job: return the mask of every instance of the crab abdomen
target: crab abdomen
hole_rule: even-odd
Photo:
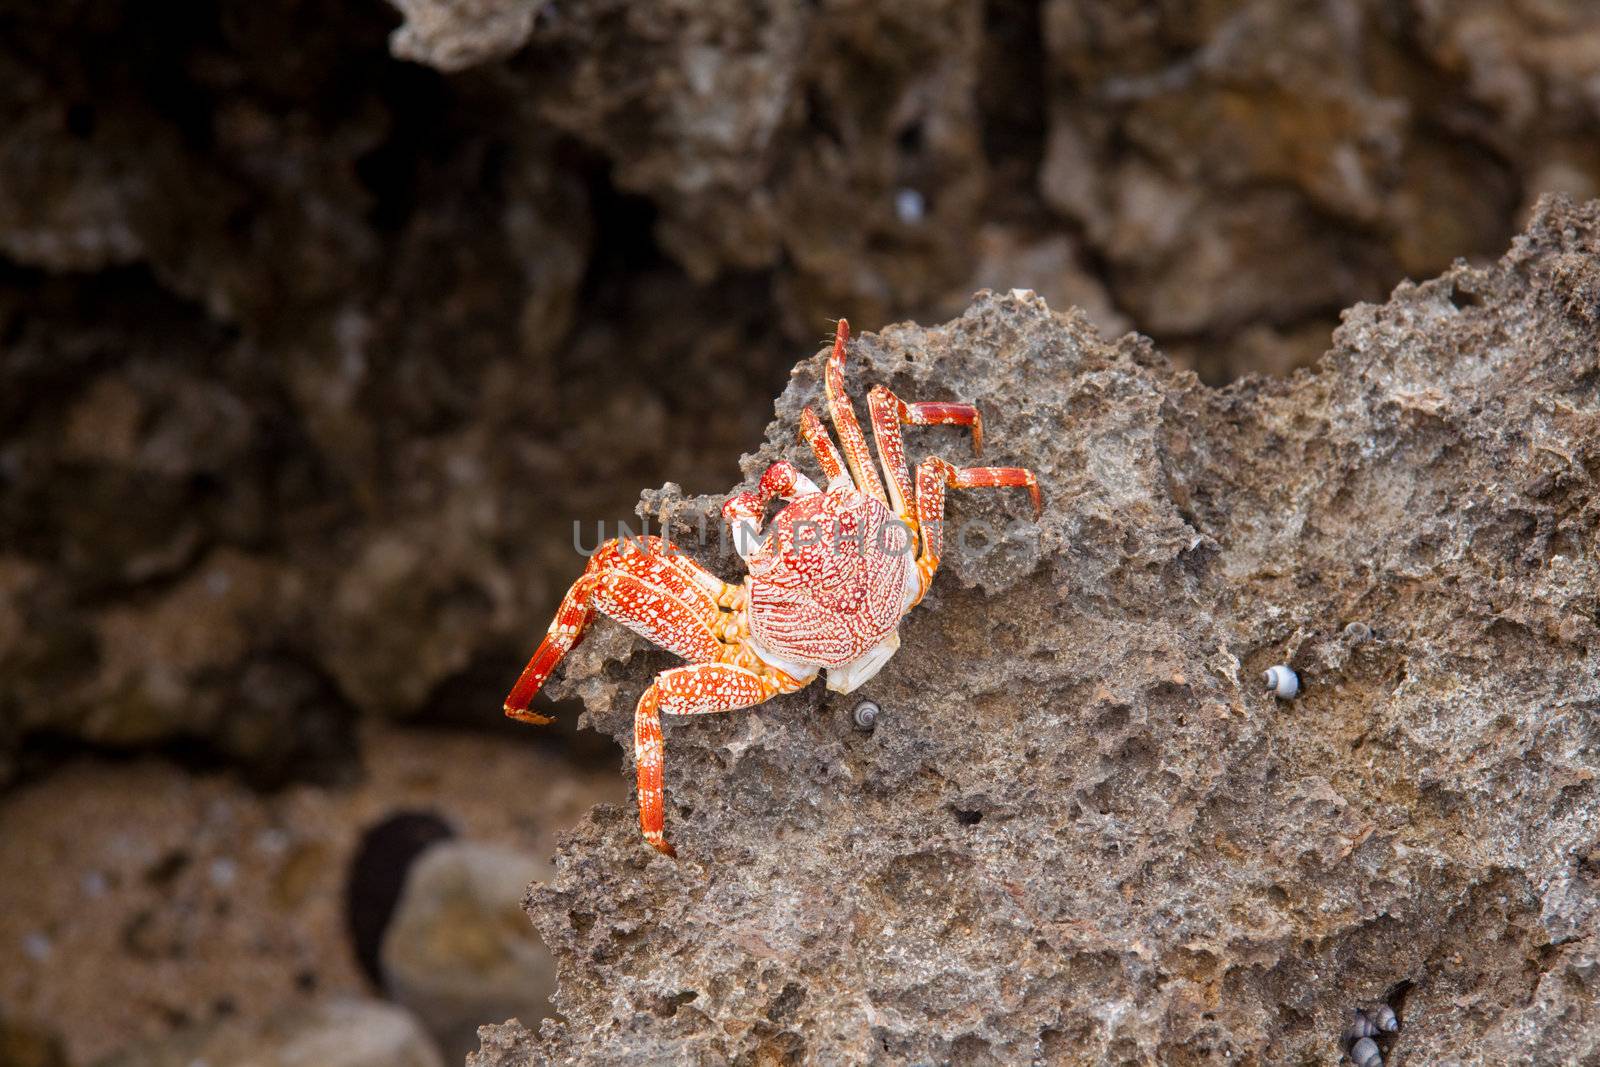
[[[749,557],[749,620],[752,639],[763,649],[787,660],[824,667],[840,667],[858,658],[894,632],[901,616],[908,573],[914,568],[912,531],[880,502],[851,488],[804,496],[788,505],[774,519],[765,542]]]

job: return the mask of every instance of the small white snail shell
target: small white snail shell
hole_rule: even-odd
[[[873,730],[880,713],[880,707],[874,701],[863,701],[852,711],[852,719],[855,726],[860,729],[868,731]]]
[[[1377,1044],[1369,1037],[1363,1037],[1350,1048],[1350,1057],[1357,1067],[1382,1067],[1383,1059]]]
[[[1299,676],[1289,666],[1280,664],[1270,668],[1263,674],[1265,685],[1280,699],[1289,700],[1297,696],[1300,690]]]
[[[1353,1012],[1351,1022],[1345,1031],[1344,1038],[1347,1045],[1351,1045],[1363,1038],[1371,1037],[1378,1032],[1378,1028],[1370,1018],[1360,1010]]]
[[[1386,1032],[1396,1032],[1399,1028],[1399,1022],[1395,1013],[1387,1004],[1380,1004],[1369,1013],[1372,1021],[1379,1030]]]

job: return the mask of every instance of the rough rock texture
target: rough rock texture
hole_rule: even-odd
[[[759,435],[786,369],[842,313],[864,328],[905,317],[933,323],[961,314],[975,288],[1031,287],[1058,309],[1078,304],[1108,338],[1136,328],[1211,383],[1254,368],[1283,373],[1322,354],[1340,307],[1503,248],[1541,190],[1600,191],[1600,13],[1578,0],[1215,2],[803,0],[373,0],[337,5],[238,0],[201,5],[0,2],[0,789],[77,785],[83,753],[175,755],[186,769],[239,768],[253,786],[350,780],[369,750],[362,720],[486,721],[574,571],[570,523],[629,516],[638,488],[672,478],[691,494],[722,491]],[[103,1046],[127,1003],[90,1015],[105,947],[69,936],[97,921],[75,913],[41,982],[0,996],[0,1055],[44,1049],[64,1018]],[[175,1011],[206,1017],[213,1009],[200,981],[163,983]],[[88,971],[70,1011],[33,1011]],[[324,975],[344,966],[308,951],[306,966]],[[241,1016],[274,999],[237,996]],[[45,970],[25,957],[7,975]]]
[[[0,783],[13,777],[19,749],[182,747],[245,768],[260,782],[336,775],[352,760],[358,716],[482,716],[526,652],[527,624],[561,595],[549,576],[569,563],[572,519],[626,515],[641,476],[680,472],[712,489],[760,431],[764,411],[742,400],[767,393],[782,364],[762,357],[762,307],[736,283],[701,298],[627,227],[634,212],[611,210],[607,246],[593,259],[592,162],[498,96],[479,119],[468,87],[386,55],[382,9],[298,29],[269,5],[242,4],[166,21],[111,4],[10,15],[0,60],[0,97],[17,116],[0,133]],[[580,288],[589,317],[575,326]],[[667,423],[666,409],[699,417]]]
[[[546,7],[512,69],[530,78],[539,115],[610,158],[619,186],[659,204],[661,245],[702,279],[728,269],[777,268],[779,306],[798,335],[841,310],[868,321],[927,306],[966,278],[982,224],[1017,217],[1072,243],[1074,259],[1092,264],[1124,315],[1217,378],[1260,364],[1281,369],[1316,358],[1338,308],[1383,293],[1397,277],[1434,274],[1460,255],[1497,253],[1538,191],[1554,189],[1588,197],[1600,186],[1593,132],[1599,119],[1600,13],[1587,3],[1410,3],[1334,0],[1308,5],[1246,0],[1192,6],[1080,0],[849,4],[620,3],[602,1]]]
[[[851,384],[885,381],[904,397],[975,399],[984,406],[991,461],[1023,463],[1040,473],[1047,509],[1035,526],[1017,497],[976,491],[953,498],[952,526],[981,519],[992,532],[951,551],[928,599],[902,626],[903,650],[860,694],[839,698],[816,686],[755,711],[667,722],[668,833],[681,854],[675,863],[641,845],[632,808],[599,807],[562,841],[554,881],[531,890],[527,908],[559,962],[558,1012],[537,1037],[513,1025],[485,1028],[476,1067],[555,1062],[1334,1063],[1347,1009],[1384,998],[1403,1022],[1385,1048],[1389,1064],[1579,1063],[1600,1055],[1600,444],[1600,207],[1549,201],[1499,264],[1399,287],[1386,305],[1353,307],[1316,372],[1211,390],[1133,336],[1108,344],[1077,313],[1053,314],[1032,294],[985,295],[944,327],[894,326],[854,344]],[[591,724],[623,741],[647,678],[671,659],[605,626],[566,662],[563,686],[584,699]],[[819,359],[799,366],[749,475],[777,456],[796,458],[795,415],[819,394]],[[667,491],[641,506],[683,528],[721,502]],[[1283,661],[1300,672],[1304,695],[1282,703],[1262,691],[1261,671]],[[959,433],[914,431],[913,453],[968,454]],[[874,733],[853,729],[849,710],[863,696],[884,708]]]
[[[350,901],[381,922],[372,901],[407,884],[404,864],[364,854],[370,832],[398,813],[431,813],[480,850],[490,845],[532,857],[524,867],[479,865],[473,874],[480,895],[509,901],[486,947],[481,911],[428,906],[427,887],[412,893],[408,908],[433,922],[388,923],[386,946],[392,959],[430,961],[432,982],[462,995],[502,951],[519,955],[525,967],[503,972],[473,1025],[513,1013],[535,1021],[552,985],[549,961],[515,906],[530,874],[554,848],[555,834],[600,800],[621,800],[629,790],[611,771],[601,778],[558,755],[491,739],[373,724],[360,737],[370,770],[360,783],[333,789],[302,783],[265,796],[222,774],[198,776],[153,758],[119,765],[84,759],[0,795],[0,942],[7,955],[0,977],[0,1064],[82,1067],[113,1055],[125,1045],[166,1045],[183,1031],[230,1023],[247,1031],[268,1016],[304,1009],[327,997],[367,996],[373,989],[359,959],[368,949],[346,918]],[[441,1046],[454,1039],[446,1018],[416,1012],[422,1024],[437,1023]],[[53,1042],[60,1059],[44,1054]]]
[[[260,0],[152,9],[121,0],[0,4],[0,677],[0,782],[66,748],[195,750],[268,782],[333,774],[351,755],[359,716],[459,716],[492,706],[570,570],[569,522],[627,515],[638,483],[718,490],[753,440],[782,369],[840,313],[864,324],[955,315],[974,288],[1023,286],[1085,309],[1108,334],[1136,327],[1215,381],[1247,368],[1287,369],[1321,354],[1338,308],[1468,256],[1498,251],[1537,191],[1600,189],[1599,11],[1591,4],[1223,0],[1198,7],[1125,2],[686,3],[681,0],[397,0],[321,8]]]
[[[661,244],[696,277],[708,280],[725,271],[777,268],[778,298],[794,333],[810,337],[823,317],[849,311],[876,320],[964,281],[986,181],[979,80],[984,45],[981,7],[951,0],[819,6],[789,1],[758,7],[735,0],[634,4],[605,1],[560,6],[543,24],[517,67],[531,79],[540,116],[607,155],[620,188],[649,196],[662,210],[656,227]]]

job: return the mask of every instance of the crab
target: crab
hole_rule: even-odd
[[[660,673],[639,699],[633,722],[639,820],[645,840],[664,855],[676,855],[664,834],[664,751],[660,715],[687,716],[751,708],[809,685],[825,670],[827,689],[849,694],[877,674],[899,648],[898,623],[925,596],[941,560],[946,488],[1027,487],[1038,519],[1042,506],[1037,476],[1027,468],[956,466],[939,457],[924,459],[912,475],[905,457],[901,426],[953,425],[970,427],[974,454],[982,455],[982,423],[978,408],[966,403],[903,401],[881,384],[868,392],[870,420],[884,477],[880,478],[845,388],[844,371],[850,326],[840,319],[825,370],[825,395],[843,455],[812,408],[802,411],[798,436],[810,447],[826,479],[822,489],[787,460],[769,465],[754,490],[735,494],[722,509],[748,573],[742,584],[724,582],[659,537],[644,536],[605,541],[565,596],[554,620],[503,704],[507,717],[544,724],[552,719],[530,710],[531,702],[562,658],[576,646],[598,611],[688,662]],[[761,535],[762,518],[774,499],[786,502]]]

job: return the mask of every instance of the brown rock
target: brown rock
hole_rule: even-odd
[[[486,1020],[516,1017],[531,1024],[549,1014],[555,979],[551,956],[527,922],[519,906],[527,883],[548,878],[553,871],[549,864],[517,850],[464,840],[435,844],[412,866],[402,895],[383,942],[381,958],[385,989],[390,997],[414,1012],[455,1062],[477,1047],[475,1031]]]
[[[1054,305],[1081,304],[1108,335],[1139,328],[1210,382],[1315,363],[1342,306],[1501,248],[1544,188],[1587,196],[1600,186],[1593,79],[1597,14],[1586,5],[1335,1],[1305,7],[1229,0],[1182,9],[1123,2],[844,5],[500,0],[408,0],[322,12],[263,2],[152,17],[117,0],[91,5],[18,6],[0,68],[0,537],[0,613],[22,618],[22,638],[0,645],[0,774],[58,743],[193,744],[270,782],[347,759],[356,717],[434,715],[467,687],[491,707],[490,678],[527,653],[526,618],[548,614],[570,576],[570,521],[627,515],[637,486],[671,478],[699,493],[719,489],[761,425],[774,381],[834,315],[864,323],[948,317],[977,286],[1034,288]],[[102,701],[117,683],[99,668],[107,626],[187,595],[215,553],[259,563],[275,587],[231,661],[164,673],[160,700]],[[266,673],[289,696],[264,700],[230,691],[232,681]]]
[[[442,1067],[445,1061],[417,1021],[401,1009],[381,1001],[358,999],[332,999],[304,1008],[283,1012],[257,1025],[223,1024],[196,1028],[161,1042],[120,1053],[100,1062],[98,1067],[193,1067],[198,1063],[228,1064],[234,1067],[302,1067],[313,1063],[319,1067]]]
[[[840,699],[815,687],[749,712],[667,724],[667,825],[677,862],[642,845],[632,808],[599,807],[562,842],[555,879],[531,890],[528,909],[559,961],[559,1018],[535,1036],[512,1027],[487,1027],[475,1064],[770,1061],[927,1062],[1333,1062],[1350,1007],[1385,998],[1404,1022],[1391,1047],[1397,1063],[1582,1062],[1595,1054],[1595,962],[1584,948],[1600,921],[1600,882],[1594,878],[1597,678],[1600,499],[1596,352],[1600,350],[1600,206],[1549,201],[1500,263],[1398,288],[1387,305],[1353,307],[1317,372],[1211,390],[1133,337],[1108,345],[1078,314],[1054,315],[1032,294],[982,295],[962,317],[940,327],[892,326],[852,347],[852,385],[882,380],[903,396],[976,399],[986,410],[987,457],[1036,469],[1046,494],[1043,520],[1009,527],[1021,503],[1002,494],[958,494],[951,524],[988,523],[988,544],[951,552],[931,595],[903,624],[903,650],[860,694]],[[613,627],[570,656],[560,686],[584,699],[593,725],[625,741],[636,696],[664,661]],[[799,365],[749,475],[780,455],[806,462],[792,438],[796,412],[819,395],[819,359]],[[648,493],[644,508],[686,526],[721,500]],[[1284,661],[1300,672],[1302,695],[1281,703],[1262,690],[1261,671]],[[915,434],[913,450],[965,456],[962,440],[936,430]],[[871,734],[852,728],[849,708],[865,695],[883,708]]]
[[[544,0],[393,0],[394,6],[405,16],[406,22],[390,36],[390,48],[397,57],[424,63],[445,71],[456,71],[511,54],[525,43],[532,31],[535,17]]]
[[[381,924],[374,897],[400,895],[403,866],[358,863],[367,832],[400,812],[428,812],[470,837],[491,861],[468,869],[468,901],[491,900],[497,872],[502,912],[474,910],[469,927],[517,962],[512,975],[538,973],[543,949],[517,904],[525,884],[544,864],[494,862],[498,849],[520,856],[549,855],[557,832],[598,801],[627,795],[613,769],[600,776],[539,748],[489,737],[373,723],[360,738],[366,771],[335,788],[299,784],[269,793],[255,792],[227,774],[198,775],[161,761],[80,761],[0,794],[0,941],[12,954],[0,972],[0,1050],[9,1038],[43,1056],[46,1034],[59,1034],[63,1062],[83,1067],[134,1043],[163,1045],[183,1029],[226,1023],[250,1032],[268,1018],[328,998],[363,997],[373,988],[357,963],[363,943],[347,921],[354,880],[370,893],[355,898]],[[531,1023],[546,994],[508,981],[493,991],[519,1005],[501,1014],[505,1000],[494,1000],[471,1025],[517,1013]],[[442,995],[416,1011],[417,1017],[448,1004]],[[439,978],[441,986],[460,995],[466,983]],[[431,958],[451,960],[448,940]]]

